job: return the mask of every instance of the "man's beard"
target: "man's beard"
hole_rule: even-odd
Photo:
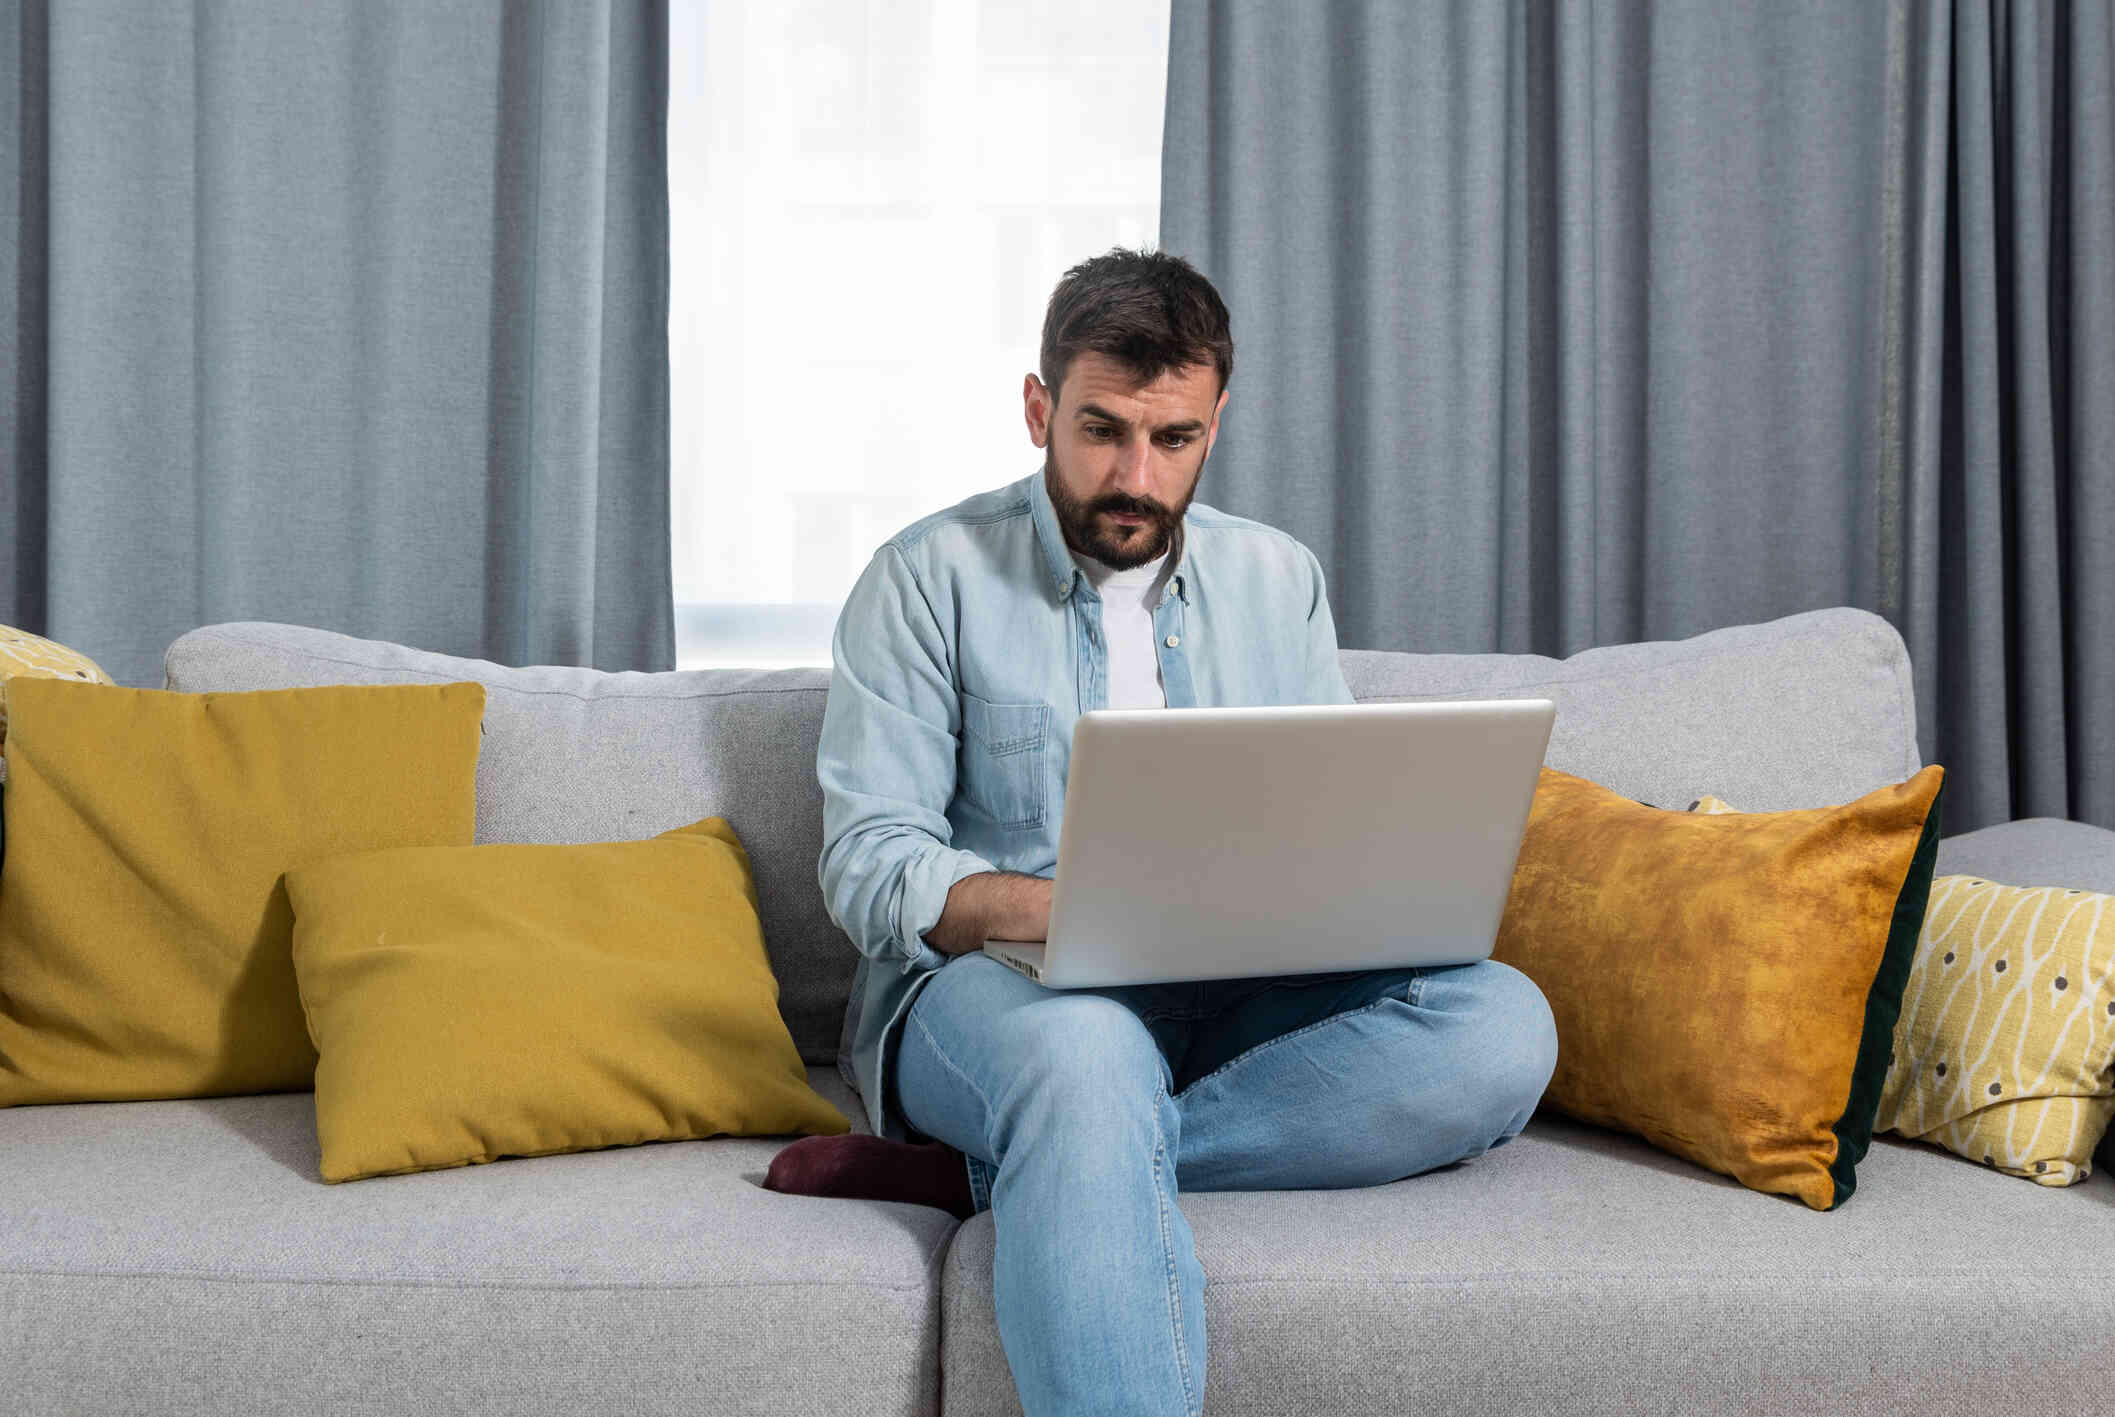
[[[1182,519],[1195,494],[1195,479],[1179,505],[1171,509],[1155,501],[1114,493],[1088,501],[1074,500],[1066,491],[1057,470],[1054,445],[1046,450],[1045,481],[1062,534],[1071,549],[1120,571],[1148,564],[1168,551],[1179,535]],[[1133,514],[1148,518],[1142,526],[1127,528],[1101,520],[1104,512]]]

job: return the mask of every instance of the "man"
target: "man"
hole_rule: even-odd
[[[1483,1153],[1521,1131],[1553,1072],[1556,1039],[1549,1009],[1531,981],[1502,963],[1051,991],[978,951],[987,938],[1045,939],[1073,722],[1093,708],[1349,702],[1317,558],[1285,533],[1192,502],[1227,399],[1233,352],[1225,307],[1208,281],[1179,257],[1117,249],[1067,271],[1048,304],[1038,374],[1023,382],[1028,435],[1047,455],[1039,473],[916,522],[882,546],[852,592],[835,630],[833,677],[817,756],[826,809],[820,879],[830,912],[861,950],[842,1056],[878,1137],[808,1138],[781,1153],[767,1185],[804,1193],[874,1195],[994,1212],[997,1322],[1026,1413],[1197,1413],[1205,1383],[1204,1280],[1177,1197],[1185,1190],[1350,1187],[1388,1182]]]

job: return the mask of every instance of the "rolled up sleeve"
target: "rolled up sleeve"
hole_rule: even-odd
[[[890,542],[878,551],[846,601],[833,636],[833,671],[818,748],[817,771],[824,798],[824,828],[819,879],[827,910],[863,954],[878,962],[895,961],[905,973],[940,967],[948,958],[923,939],[938,921],[953,883],[995,866],[973,853],[954,849],[945,811],[954,794],[960,727],[959,700],[953,685],[952,651],[931,605],[899,547]]]

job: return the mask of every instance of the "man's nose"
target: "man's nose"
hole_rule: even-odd
[[[1142,438],[1120,445],[1115,476],[1117,489],[1131,495],[1143,495],[1149,488],[1150,443]]]

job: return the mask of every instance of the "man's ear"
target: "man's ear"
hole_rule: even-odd
[[[1024,415],[1033,445],[1039,448],[1047,447],[1050,419],[1054,409],[1054,401],[1036,373],[1030,372],[1025,376],[1023,385]]]
[[[1217,438],[1221,413],[1225,407],[1230,396],[1230,390],[1222,390],[1213,412],[1207,432],[1207,446],[1205,456],[1208,459]]]

